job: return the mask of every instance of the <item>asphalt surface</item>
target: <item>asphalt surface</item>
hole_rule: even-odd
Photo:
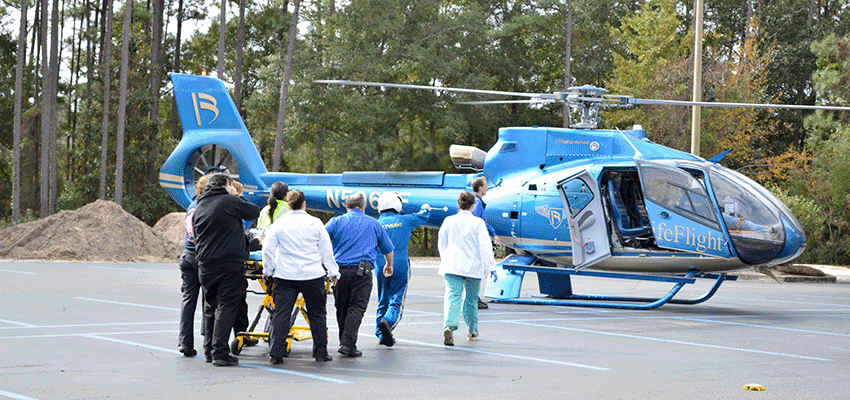
[[[847,399],[850,392],[850,285],[789,282],[781,285],[771,281],[727,281],[712,299],[695,306],[667,305],[652,311],[632,311],[495,304],[480,313],[480,341],[463,341],[463,323],[453,348],[442,345],[442,298],[444,286],[433,261],[416,260],[403,318],[395,333],[398,342],[392,349],[378,345],[374,333],[375,294],[361,329],[358,347],[364,352],[361,358],[345,358],[336,353],[338,342],[332,299],[328,305],[331,363],[315,363],[311,357],[311,342],[296,342],[282,365],[270,366],[266,344],[243,349],[238,367],[213,367],[201,357],[185,358],[178,352],[177,340],[180,300],[180,276],[176,264],[67,263],[63,262],[0,262],[0,398],[29,399],[328,398],[390,399],[411,398],[476,398],[681,399]],[[602,279],[574,278],[575,292],[632,296],[663,295],[669,285],[632,281],[621,283]],[[699,282],[680,291],[683,297],[697,297],[710,287],[710,282]],[[531,273],[524,282],[522,297],[537,295],[537,281]],[[249,295],[251,317],[263,298]],[[743,385],[760,384],[766,391],[744,391]]]

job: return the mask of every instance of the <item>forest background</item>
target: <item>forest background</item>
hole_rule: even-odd
[[[0,228],[77,208],[98,199],[112,200],[148,224],[180,208],[159,185],[158,170],[181,138],[167,72],[216,73],[232,87],[231,93],[269,170],[334,173],[350,170],[453,170],[447,148],[454,143],[489,149],[502,126],[564,126],[563,107],[518,105],[476,106],[454,104],[457,95],[424,91],[324,86],[311,83],[317,79],[344,79],[524,92],[553,92],[573,85],[592,84],[635,97],[690,100],[692,85],[694,3],[674,0],[221,0],[127,0],[2,0],[0,19]],[[706,0],[702,98],[707,101],[850,105],[850,0]],[[850,265],[850,113],[702,108],[701,156],[710,157],[728,148],[736,149],[722,163],[763,183],[788,205],[805,227],[809,242],[800,262]],[[690,107],[645,106],[639,109],[605,113],[601,126],[626,128],[641,123],[653,141],[689,152]],[[411,244],[411,255],[434,254],[433,235],[418,229]],[[184,26],[202,27],[187,33]]]

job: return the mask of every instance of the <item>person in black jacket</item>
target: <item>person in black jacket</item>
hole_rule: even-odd
[[[204,308],[205,328],[204,348],[206,357],[216,366],[230,366],[238,364],[238,359],[230,354],[228,340],[235,321],[239,302],[244,294],[244,263],[249,257],[248,242],[244,232],[243,220],[253,220],[259,216],[259,208],[245,199],[236,195],[236,190],[227,174],[217,173],[209,177],[204,191],[198,198],[193,219],[196,253],[200,271],[200,281],[206,291]]]

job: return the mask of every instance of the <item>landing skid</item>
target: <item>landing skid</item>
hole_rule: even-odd
[[[651,310],[668,303],[692,305],[701,303],[712,297],[725,280],[735,281],[737,277],[724,274],[710,274],[692,270],[683,276],[659,276],[590,271],[567,268],[555,268],[530,265],[534,259],[528,256],[512,256],[503,261],[497,281],[488,283],[485,295],[497,303],[591,307],[604,308],[642,310]],[[593,295],[581,295],[573,294],[570,277],[573,275],[591,277],[674,283],[673,288],[664,296],[659,298],[625,297]],[[519,299],[519,289],[525,272],[535,272],[538,276],[541,293],[548,295],[548,299]],[[702,296],[695,299],[673,299],[679,290],[687,284],[694,284],[698,278],[715,279],[714,285]]]

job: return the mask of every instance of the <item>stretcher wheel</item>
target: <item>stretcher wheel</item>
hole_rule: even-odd
[[[230,345],[231,351],[233,355],[239,355],[243,346],[243,338],[240,337],[233,340]]]

